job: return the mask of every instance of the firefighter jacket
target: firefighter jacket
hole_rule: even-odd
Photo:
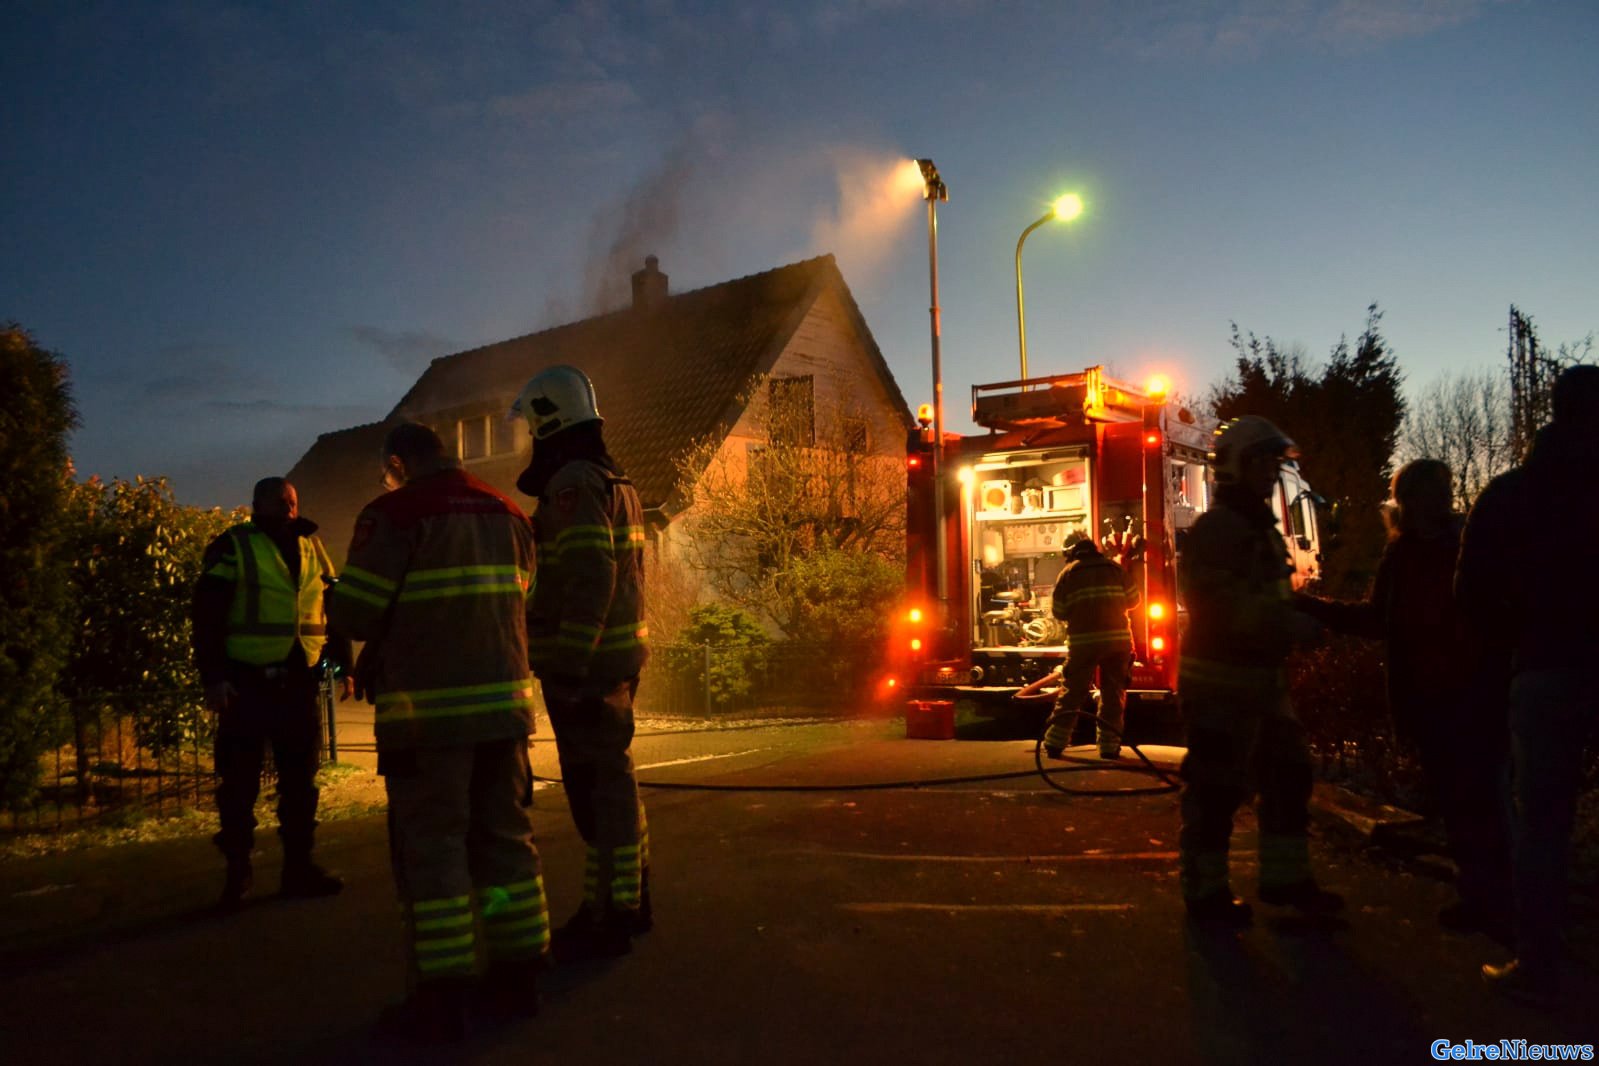
[[[375,642],[376,667],[369,680],[378,750],[462,745],[529,734],[533,729],[533,691],[528,669],[524,605],[533,555],[531,524],[516,505],[493,488],[456,468],[421,476],[368,504],[358,517],[344,573],[329,596],[329,619],[352,638]]]
[[[195,659],[205,685],[223,680],[226,660],[262,668],[286,663],[297,649],[303,654],[303,665],[315,665],[328,642],[323,592],[334,581],[334,569],[320,540],[315,535],[316,524],[298,519],[277,539],[253,522],[239,523],[211,542],[205,551],[201,579],[195,589],[193,621]],[[348,660],[348,651],[334,648],[336,659]]]
[[[597,682],[620,682],[638,676],[647,658],[647,630],[644,619],[643,564],[645,539],[641,504],[633,483],[597,463],[580,459],[566,463],[552,474],[540,495],[534,523],[537,546],[537,570],[528,609],[528,631],[532,670],[542,679],[581,679]]]
[[[1290,554],[1267,504],[1228,487],[1218,494],[1218,503],[1199,518],[1190,530],[1178,561],[1178,585],[1189,615],[1179,662],[1179,691],[1187,698],[1251,696],[1267,702],[1281,701],[1287,694],[1285,660],[1296,637],[1310,625],[1310,620],[1297,613],[1292,603]]]
[[[1068,552],[1068,560],[1051,593],[1051,613],[1067,626],[1070,652],[1074,657],[1081,654],[1096,658],[1105,653],[1118,650],[1132,651],[1133,641],[1128,612],[1139,606],[1140,594],[1130,575],[1118,564],[1090,546],[1075,547]]]

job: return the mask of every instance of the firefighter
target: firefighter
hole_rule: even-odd
[[[1064,554],[1067,561],[1053,588],[1050,612],[1067,627],[1068,657],[1062,668],[1060,689],[1044,735],[1045,753],[1051,758],[1061,758],[1080,708],[1084,706],[1097,672],[1101,697],[1095,735],[1101,759],[1118,758],[1126,694],[1133,655],[1133,641],[1128,612],[1136,608],[1141,598],[1134,582],[1118,563],[1104,555],[1086,533],[1078,531],[1070,535]]]
[[[1265,418],[1245,415],[1218,428],[1212,455],[1217,483],[1216,502],[1192,527],[1178,563],[1179,586],[1190,616],[1179,664],[1178,689],[1186,725],[1188,751],[1182,765],[1180,872],[1186,911],[1197,921],[1244,926],[1252,919],[1251,907],[1234,896],[1229,883],[1228,850],[1235,809],[1259,794],[1259,898],[1270,904],[1295,906],[1305,913],[1327,915],[1342,909],[1342,897],[1319,886],[1311,873],[1308,850],[1308,805],[1312,784],[1312,765],[1306,737],[1289,701],[1285,660],[1293,644],[1314,638],[1318,627],[1292,606],[1288,551],[1268,502],[1284,460],[1297,454],[1292,441]]]
[[[587,846],[583,904],[553,936],[556,960],[619,956],[631,950],[631,938],[652,926],[648,881],[648,834],[629,749],[634,731],[633,701],[647,653],[643,589],[644,526],[638,493],[606,449],[593,384],[580,369],[557,365],[534,375],[512,406],[512,415],[526,418],[533,441],[532,461],[516,482],[520,490],[538,501],[534,522],[538,567],[528,609],[529,651],[555,735],[564,788],[576,825]]]
[[[335,573],[312,522],[299,516],[297,491],[285,478],[268,477],[255,484],[251,520],[228,530],[208,545],[192,605],[192,646],[208,709],[218,717],[215,744],[220,830],[213,839],[226,858],[226,877],[219,904],[225,911],[237,908],[253,885],[254,806],[258,795],[265,748],[270,743],[277,775],[279,832],[284,852],[280,891],[287,897],[316,897],[338,893],[343,883],[311,860],[319,792],[315,783],[320,735],[318,666],[324,655],[347,671],[350,661],[349,641],[327,636],[323,595]],[[351,683],[346,674],[340,698],[349,698]]]
[[[501,1016],[530,1016],[537,1011],[536,973],[547,957],[550,924],[531,824],[532,780],[526,741],[533,728],[534,696],[527,661],[524,604],[533,562],[532,527],[514,502],[461,468],[432,429],[405,422],[390,430],[382,450],[383,483],[393,491],[370,502],[358,516],[343,577],[329,598],[330,617],[355,638],[367,641],[358,671],[364,696],[374,704],[378,771],[385,779],[393,867],[408,932],[410,992],[396,1019],[405,1036],[420,1042],[446,1042],[464,1037],[480,952],[488,964],[480,988],[486,1010]]]

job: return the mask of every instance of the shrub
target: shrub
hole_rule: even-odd
[[[1304,724],[1313,752],[1318,756],[1324,776],[1346,781],[1390,802],[1400,801],[1413,806],[1419,796],[1417,769],[1395,741],[1387,703],[1382,645],[1378,642],[1349,636],[1332,636],[1314,648],[1296,653],[1289,659],[1290,689],[1296,713]]]
[[[751,614],[739,608],[723,604],[710,603],[696,606],[689,611],[688,622],[678,637],[680,644],[710,647],[708,683],[711,703],[717,709],[724,709],[749,696],[766,665],[766,653],[771,640]]]
[[[68,638],[66,559],[56,548],[70,474],[65,437],[78,420],[71,400],[67,365],[55,354],[38,347],[29,333],[14,324],[0,328],[0,507],[0,804],[15,809],[30,802],[39,784],[39,757],[58,741],[64,728],[64,713],[52,690],[63,662],[62,648]]]

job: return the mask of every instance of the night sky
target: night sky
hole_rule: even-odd
[[[1521,306],[1550,345],[1599,329],[1599,107],[1595,107],[1599,6],[1589,0],[1307,0],[1169,3],[844,0],[733,4],[682,2],[323,4],[9,2],[0,18],[0,320],[15,319],[70,361],[84,424],[72,443],[80,474],[168,474],[185,503],[240,504],[256,477],[287,470],[319,433],[383,417],[431,358],[619,306],[629,273],[653,252],[679,292],[832,251],[910,402],[930,399],[926,214],[917,190],[893,182],[897,161],[933,157],[952,193],[938,215],[948,424],[962,430],[969,385],[1017,376],[1014,243],[1059,192],[1079,191],[1086,214],[1033,232],[1025,252],[1029,369],[1042,374],[1104,363],[1131,380],[1165,370],[1184,392],[1201,393],[1230,367],[1229,322],[1324,355],[1342,332],[1354,339],[1373,300],[1411,385],[1502,363],[1508,304]]]

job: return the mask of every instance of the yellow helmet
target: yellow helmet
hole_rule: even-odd
[[[603,421],[598,411],[594,388],[588,376],[578,368],[568,365],[557,365],[542,370],[529,380],[510,408],[510,416],[525,418],[535,439],[543,439],[572,426],[591,421]]]
[[[1298,453],[1295,443],[1273,423],[1261,416],[1247,415],[1227,421],[1216,429],[1210,457],[1218,484],[1237,484],[1241,481],[1244,464],[1249,457],[1268,449],[1280,457],[1289,458],[1296,457]]]

